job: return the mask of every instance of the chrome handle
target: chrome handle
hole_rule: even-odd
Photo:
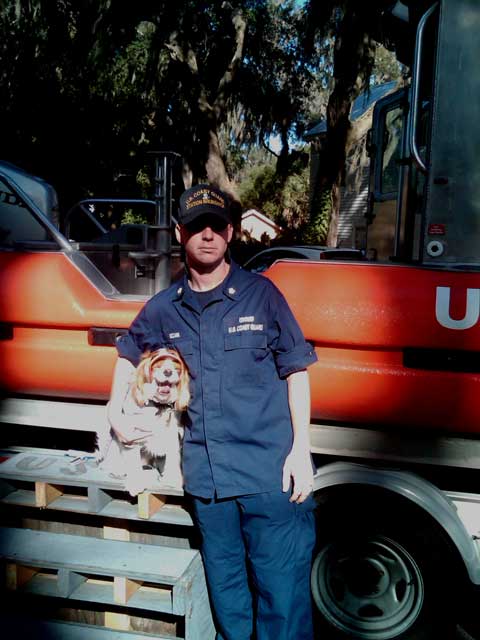
[[[418,24],[416,36],[414,62],[412,72],[412,108],[409,131],[409,146],[414,160],[419,170],[423,173],[427,173],[427,168],[420,155],[417,145],[417,127],[419,92],[421,72],[421,59],[423,44],[423,39],[426,23],[430,17],[438,7],[439,3],[437,2],[429,8],[427,12],[422,17]]]

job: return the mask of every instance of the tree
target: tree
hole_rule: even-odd
[[[111,73],[118,69],[119,61],[136,34],[135,27],[140,18],[138,2],[118,13],[107,0],[94,0],[51,2],[44,0],[6,0],[0,13],[3,62],[0,83],[3,98],[0,108],[2,120],[2,145],[4,157],[45,178],[56,186],[65,207],[93,191],[104,192],[113,186],[119,158],[128,159],[136,121],[128,115],[138,110],[140,91],[132,84],[121,85]]]
[[[307,223],[308,211],[309,178],[308,157],[306,153],[298,153],[296,161],[292,162],[288,177],[278,173],[274,161],[262,164],[258,164],[245,173],[240,185],[239,191],[242,203],[245,209],[253,208],[259,210],[277,223],[283,230],[281,237],[283,242],[288,241],[295,242],[300,239],[303,226]]]
[[[4,62],[1,79],[2,93],[8,97],[0,106],[4,127],[3,149],[9,159],[52,181],[69,198],[119,188],[121,174],[136,174],[145,164],[145,151],[159,148],[177,151],[184,157],[188,181],[206,179],[234,193],[235,189],[228,160],[235,155],[237,166],[249,146],[268,143],[270,135],[276,132],[283,141],[278,164],[285,177],[288,173],[290,135],[299,128],[314,78],[311,68],[299,55],[298,24],[299,14],[295,1],[258,0],[150,2],[143,0],[126,4],[88,0],[52,3],[45,0],[6,0],[0,13]]]
[[[288,183],[296,180],[301,153],[291,142],[300,138],[314,111],[322,112],[322,99],[329,87],[328,74],[333,68],[333,88],[327,111],[329,128],[324,189],[337,185],[345,146],[349,106],[371,66],[372,44],[370,21],[382,3],[378,0],[359,10],[360,3],[311,0],[310,20],[295,0],[188,0],[124,3],[101,0],[64,0],[54,3],[43,0],[5,0],[0,11],[0,24],[4,37],[1,44],[4,62],[0,78],[2,93],[3,148],[7,158],[54,183],[64,203],[89,194],[131,193],[138,185],[134,178],[147,167],[146,151],[164,149],[178,152],[185,160],[186,182],[206,179],[230,192],[236,199],[235,171],[244,164],[250,148],[262,146],[274,153],[269,143],[273,134],[279,137],[281,147],[275,158],[276,193],[296,192]],[[294,223],[304,214],[301,194],[297,188],[298,200],[281,209],[292,212]],[[336,50],[333,58],[329,54],[331,42]],[[121,189],[129,174],[131,181]]]
[[[291,153],[290,136],[301,133],[302,121],[316,75],[305,59],[299,56],[298,26],[301,14],[293,0],[280,3],[270,0],[237,2],[203,2],[201,12],[193,12],[193,2],[176,2],[174,8],[164,10],[155,21],[155,34],[151,50],[149,76],[157,96],[161,97],[168,109],[177,141],[181,130],[181,142],[191,179],[205,178],[230,192],[234,191],[231,169],[226,163],[232,148],[236,149],[235,158],[238,166],[240,154],[253,145],[267,145],[271,134],[278,134],[282,144],[277,159],[277,173],[286,177],[297,155]],[[157,115],[163,105],[157,102]]]
[[[328,223],[327,245],[336,247],[338,230],[339,191],[345,165],[348,136],[350,127],[349,115],[352,102],[359,93],[368,88],[374,66],[376,44],[373,36],[379,32],[379,22],[383,10],[388,3],[383,0],[373,0],[367,4],[352,0],[343,1],[309,0],[308,21],[305,33],[305,42],[307,47],[312,47],[316,37],[331,37],[334,42],[333,69],[333,87],[329,97],[326,113],[327,125],[326,139],[321,151],[321,164],[323,169],[313,195],[313,214],[310,233],[324,232]]]

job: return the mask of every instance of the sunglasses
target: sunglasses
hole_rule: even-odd
[[[189,233],[197,233],[203,230],[208,227],[213,231],[218,233],[223,231],[227,228],[228,224],[226,221],[216,216],[202,216],[185,225],[185,227]]]

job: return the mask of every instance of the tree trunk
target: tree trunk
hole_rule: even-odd
[[[211,128],[208,133],[208,155],[205,166],[208,181],[229,195],[231,199],[231,213],[235,230],[239,232],[241,228],[241,205],[237,194],[233,184],[228,175],[220,147],[217,131]]]
[[[208,181],[224,191],[231,193],[233,192],[233,188],[227,172],[221,151],[217,132],[211,128],[208,134],[208,155],[205,167]]]
[[[340,207],[341,197],[339,185],[335,184],[332,187],[331,195],[332,197],[332,208],[331,212],[329,228],[327,236],[327,240],[326,244],[330,247],[336,247],[338,243],[339,215],[339,211]]]
[[[327,243],[330,246],[336,246],[338,241],[338,222],[340,202],[340,189],[344,177],[347,143],[350,127],[349,115],[352,102],[364,86],[372,68],[375,48],[368,33],[371,17],[364,8],[350,9],[345,12],[336,32],[334,59],[334,88],[329,98],[327,109],[327,133],[320,157],[320,173],[316,193],[331,189],[332,205]]]

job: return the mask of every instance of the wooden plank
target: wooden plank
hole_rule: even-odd
[[[147,611],[172,614],[172,594],[171,589],[166,589],[159,587],[153,588],[142,586],[131,595],[128,602],[129,609],[141,609]],[[89,579],[78,588],[72,595],[73,598],[87,602],[94,602],[106,605],[115,605],[114,598],[113,581],[101,581]]]
[[[35,482],[35,494],[36,498],[35,500],[36,506],[42,508],[46,507],[57,498],[63,495],[63,488],[44,482]]]
[[[150,515],[149,520],[156,523],[163,523],[189,527],[193,526],[192,518],[189,512],[182,506],[167,502],[160,510]],[[125,518],[131,520],[136,520],[141,519],[138,513],[138,505],[133,505],[126,501],[118,500],[114,500],[102,510],[102,516],[118,518]]]
[[[131,622],[130,615],[116,612],[106,611],[105,614],[105,626],[117,630],[122,630],[129,631]]]
[[[141,587],[142,583],[141,581],[136,581],[123,577],[114,577],[114,583],[113,587],[114,593],[114,599],[115,603],[120,604],[127,604],[130,599],[135,592]]]
[[[29,581],[39,571],[36,568],[19,565],[12,563],[6,563],[6,588],[10,590],[16,590]]]
[[[193,561],[189,575],[185,575],[177,584],[174,588],[173,598],[174,612],[184,610],[185,622],[185,640],[199,640],[212,639],[216,637],[215,629],[212,616],[204,572],[200,556]]]
[[[2,499],[9,495],[13,492],[15,491],[15,487],[11,484],[5,481],[0,479],[0,499]]]
[[[160,495],[147,492],[143,492],[138,495],[138,514],[141,519],[149,519],[163,507],[166,503],[167,499],[165,495]]]
[[[64,568],[60,568],[58,572],[58,594],[60,597],[69,598],[74,591],[82,584],[86,581],[86,576],[76,573]]]
[[[116,540],[125,541],[130,541],[130,532],[127,528],[115,527],[104,525],[103,530],[103,535],[104,539]]]
[[[131,504],[129,500],[112,499],[98,512],[90,508],[87,499],[82,496],[64,494],[53,502],[49,504],[48,508],[54,510],[81,513],[97,513],[105,517],[133,520],[143,520],[138,513],[138,505]],[[193,523],[191,516],[185,508],[180,505],[167,502],[160,510],[150,516],[149,520],[156,523],[160,523],[192,527]],[[35,507],[35,494],[33,490],[23,489],[17,489],[12,485],[13,491],[0,500],[3,504],[20,506]]]
[[[11,505],[31,507],[35,507],[35,493],[33,490],[17,489],[13,491],[1,499],[0,501],[2,504]]]
[[[98,626],[69,622],[37,620],[22,615],[22,617],[2,613],[2,635],[6,638],[48,638],[48,640],[71,640],[147,640],[148,636],[142,633],[121,631]],[[179,638],[155,635],[155,640],[180,640]]]
[[[160,613],[172,614],[172,593],[171,589],[156,587],[141,586],[138,590],[131,595],[128,604],[129,610],[138,609]],[[86,603],[93,603],[107,607],[115,605],[113,579],[98,579],[88,578],[74,589],[70,594],[69,599]],[[21,587],[21,593],[26,593],[38,596],[59,597],[58,585],[56,576],[39,573]]]
[[[19,453],[0,464],[0,478],[7,480],[29,481],[33,482],[40,481],[64,486],[79,487],[86,487],[91,493],[92,512],[99,512],[109,501],[109,496],[99,493],[95,496],[94,487],[103,490],[124,491],[124,485],[123,480],[114,478],[105,470],[101,466],[97,466],[94,460],[52,451],[51,453],[38,453],[33,450]],[[153,493],[164,495],[183,496],[183,490],[163,485],[160,480],[152,482],[152,486],[147,488]],[[85,451],[85,456],[89,455]]]
[[[108,493],[97,486],[93,485],[88,486],[88,499],[89,511],[92,513],[99,513],[112,501],[112,497]]]
[[[57,569],[63,567],[82,573],[97,575],[122,576],[154,583],[162,583],[166,585],[174,585],[189,569],[191,562],[199,556],[199,551],[128,542],[114,541],[64,534],[55,534],[55,544],[52,544],[52,534],[48,532],[12,528],[0,529],[0,556],[26,565]]]

